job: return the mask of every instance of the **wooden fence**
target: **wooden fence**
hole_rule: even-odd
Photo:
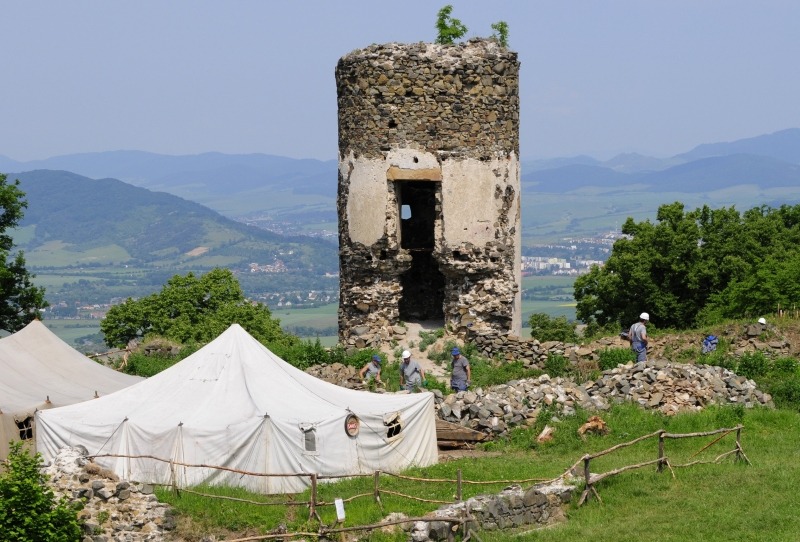
[[[602,480],[628,471],[656,464],[657,472],[662,472],[665,467],[672,469],[706,463],[718,463],[727,456],[735,455],[735,460],[750,463],[741,446],[741,436],[742,424],[732,428],[723,428],[711,431],[679,434],[669,433],[665,430],[659,430],[593,454],[587,454],[582,457],[561,475],[553,479],[531,478],[512,480],[464,480],[460,468],[456,473],[456,478],[424,478],[379,471],[368,474],[340,475],[319,475],[315,473],[259,473],[206,464],[191,464],[145,455],[100,454],[91,457],[118,457],[154,460],[169,463],[173,474],[171,487],[176,494],[183,492],[209,498],[239,502],[260,506],[308,506],[308,520],[315,519],[320,523],[319,532],[288,532],[255,536],[232,540],[228,542],[245,542],[275,539],[288,539],[305,536],[321,538],[348,532],[373,530],[392,525],[412,523],[418,521],[441,521],[453,524],[453,531],[467,524],[472,518],[468,516],[458,518],[438,517],[405,518],[401,520],[349,527],[325,527],[316,508],[336,505],[319,499],[319,481],[363,477],[373,477],[373,487],[371,492],[358,494],[341,499],[342,503],[351,502],[360,498],[371,498],[383,509],[381,494],[434,504],[451,504],[463,501],[463,486],[471,485],[547,484],[573,477],[582,468],[585,486],[577,505],[582,506],[592,494],[602,502],[595,486]],[[309,501],[288,500],[266,502],[205,493],[177,487],[176,467],[217,469],[254,477],[308,477],[310,489]],[[712,461],[695,460],[685,464],[672,464],[665,452],[665,442],[669,439],[695,438],[720,435],[692,455],[693,457],[735,432],[734,448],[719,455]],[[601,474],[592,474],[590,468],[592,460],[649,439],[657,439],[658,459],[621,467]],[[418,483],[453,484],[455,492],[453,501],[428,499],[387,489],[381,489],[381,476],[386,476]],[[467,540],[476,533],[466,532],[463,541]]]
[[[636,469],[651,465],[657,465],[657,471],[662,472],[665,466],[671,469],[705,463],[717,463],[726,457],[735,454],[735,460],[750,463],[741,446],[741,436],[742,424],[732,428],[723,428],[711,431],[679,434],[668,433],[664,430],[660,430],[624,443],[619,444],[600,452],[585,455],[567,472],[574,472],[582,461],[585,487],[578,502],[579,507],[593,494],[599,501],[602,501],[594,486],[603,479]],[[721,435],[703,447],[692,455],[693,457],[705,450],[733,432],[737,433],[733,449],[719,455],[712,461],[692,461],[685,464],[675,465],[671,464],[668,457],[665,453],[665,440],[670,439],[695,438],[717,435]],[[645,440],[658,438],[658,458],[650,461],[621,467],[601,474],[592,474],[590,468],[591,460],[607,455]]]

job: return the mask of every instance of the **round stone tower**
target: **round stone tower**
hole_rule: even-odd
[[[437,320],[450,331],[465,335],[468,329],[518,335],[521,327],[520,263],[519,62],[516,55],[489,38],[452,45],[422,43],[373,45],[341,57],[336,68],[339,140],[338,202],[340,270],[339,336],[344,344],[360,347],[378,346],[403,334],[401,322]]]

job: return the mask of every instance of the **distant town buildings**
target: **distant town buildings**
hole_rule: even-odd
[[[564,238],[561,243],[546,244],[527,246],[523,252],[522,261],[522,275],[557,275],[576,276],[588,273],[593,265],[602,266],[610,253],[614,242],[624,236],[621,232],[614,231],[603,233],[593,237],[571,238]]]
[[[284,273],[288,271],[288,270],[283,261],[277,259],[274,263],[270,264],[249,263],[249,269],[250,273]]]

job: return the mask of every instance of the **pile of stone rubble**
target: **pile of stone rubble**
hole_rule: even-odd
[[[83,542],[162,542],[165,533],[176,528],[169,506],[159,502],[153,492],[152,486],[122,481],[113,473],[98,466],[87,459],[84,449],[66,447],[60,450],[53,462],[43,469],[57,498],[64,496],[71,502],[81,502],[83,507],[78,516],[84,528]]]
[[[593,411],[606,410],[612,403],[629,401],[671,416],[679,411],[698,410],[710,404],[751,406],[762,405],[773,406],[771,397],[757,389],[753,381],[716,366],[671,363],[664,361],[650,361],[617,367],[604,372],[598,380],[579,385],[564,378],[552,378],[546,375],[535,378],[518,380],[484,389],[479,388],[445,396],[435,390],[438,417],[495,436],[503,435],[512,427],[532,425],[546,406],[553,414],[567,415],[574,414],[577,408]]]

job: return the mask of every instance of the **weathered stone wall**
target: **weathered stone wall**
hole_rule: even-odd
[[[43,469],[48,478],[48,483],[57,498],[64,497],[71,502],[79,502],[83,506],[78,515],[85,531],[81,542],[108,542],[117,541],[138,542],[160,542],[166,539],[165,535],[176,527],[171,508],[157,500],[150,485],[122,481],[113,473],[99,467],[87,459],[85,449],[65,447],[60,450],[53,461]]]
[[[339,335],[344,345],[378,346],[395,337],[395,326],[402,320],[443,319],[445,324],[463,335],[470,324],[477,321],[501,332],[518,332],[521,325],[520,270],[519,95],[519,63],[516,55],[492,40],[474,40],[452,46],[423,43],[374,45],[343,56],[336,66],[339,128],[339,174],[338,201],[340,269]],[[412,208],[412,219],[402,216],[403,206]]]
[[[473,518],[465,526],[466,531],[507,529],[527,525],[548,525],[566,520],[563,506],[571,500],[574,490],[573,486],[560,483],[534,486],[526,490],[516,485],[507,488],[497,494],[477,496],[462,502],[444,506],[431,515],[435,518],[430,521],[419,521],[414,524],[410,534],[410,540],[417,542],[448,540],[452,523],[434,519],[436,518]]]

